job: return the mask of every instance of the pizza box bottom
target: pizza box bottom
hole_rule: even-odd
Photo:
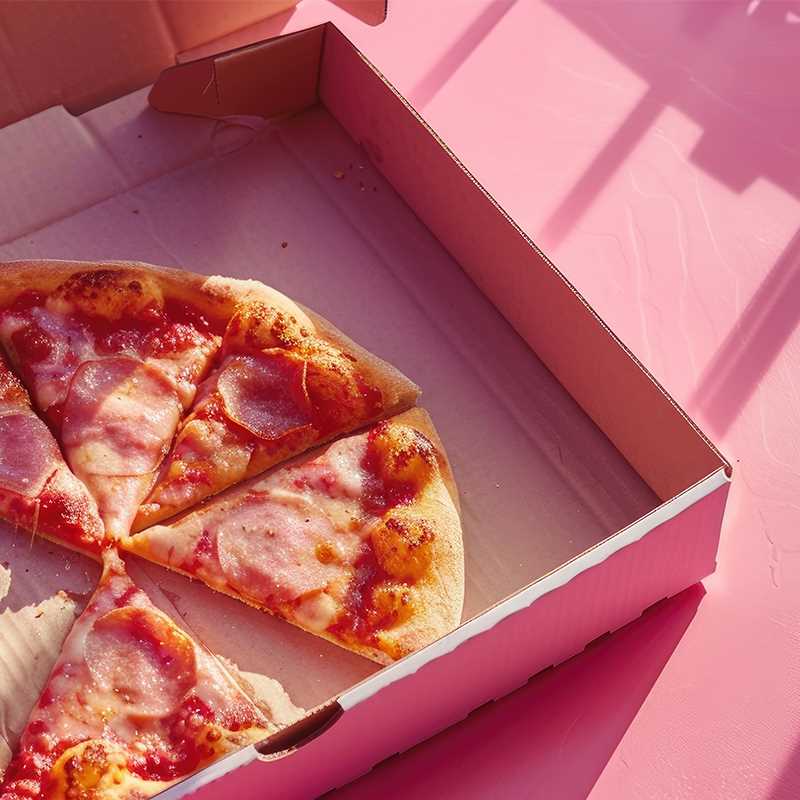
[[[17,159],[0,164],[3,185],[21,187],[15,198],[0,196],[0,258],[133,259],[264,281],[319,312],[359,342],[400,368],[423,388],[422,404],[430,412],[450,457],[461,494],[467,577],[464,619],[489,628],[498,603],[563,567],[658,509],[663,503],[400,196],[327,109],[319,105],[277,122],[249,118],[221,121],[167,116],[148,108],[146,91],[138,91],[75,118],[57,106],[0,131],[0,149],[13,148]],[[159,606],[241,670],[259,693],[273,691],[269,679],[279,680],[296,706],[314,710],[360,684],[365,698],[379,689],[381,667],[177,575],[130,557],[130,572]],[[76,613],[84,606],[100,572],[92,561],[0,524],[0,767],[7,760]],[[721,506],[710,515],[703,570],[712,569]],[[495,663],[497,693],[503,694],[505,662]],[[586,606],[602,601],[602,588],[585,597]],[[332,788],[321,778],[316,788]]]

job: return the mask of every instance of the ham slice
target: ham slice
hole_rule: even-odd
[[[141,476],[153,472],[162,460],[179,420],[180,406],[174,388],[159,372],[143,363],[127,357],[117,357],[84,363],[73,378],[65,404],[62,432],[62,442],[70,465],[77,475],[124,476]]]
[[[330,520],[308,503],[264,503],[257,494],[231,509],[217,520],[217,543],[219,563],[228,582],[244,595],[261,602],[288,602],[308,593],[324,589],[328,584],[344,574],[345,547],[351,538],[336,532]],[[210,519],[204,522],[210,526]]]
[[[85,640],[84,651],[86,662],[99,690],[110,695],[118,695],[125,704],[126,713],[141,716],[167,716],[179,706],[188,691],[197,684],[197,669],[194,645],[188,637],[158,614],[147,608],[129,606],[109,611],[95,621]]]
[[[217,379],[217,389],[223,401],[225,411],[229,418],[262,439],[275,440],[310,425],[312,417],[312,408],[306,388],[306,361],[283,350],[272,350],[252,355],[230,356]]]
[[[50,432],[44,423],[32,413],[8,411],[0,412],[0,485],[4,489],[31,498],[36,498],[61,461],[61,455]]]

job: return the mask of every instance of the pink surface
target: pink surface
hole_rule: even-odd
[[[704,585],[668,602],[628,628],[445,733],[384,765],[335,796],[342,798],[424,796],[489,797],[502,786],[504,796],[578,798],[795,798],[800,795],[800,541],[797,536],[800,519],[800,389],[798,385],[800,290],[800,155],[798,141],[800,7],[780,2],[575,4],[406,1],[392,5],[387,24],[374,30],[339,23],[412,101],[495,197],[550,255],[603,317],[718,443],[737,468],[716,573]],[[292,21],[312,12],[306,3]]]

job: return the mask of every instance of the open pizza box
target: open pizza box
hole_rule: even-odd
[[[12,78],[18,103],[6,102],[1,113],[17,121],[0,131],[0,258],[134,259],[265,281],[316,310],[416,381],[448,451],[461,492],[467,583],[463,624],[451,634],[388,668],[379,666],[165,570],[129,558],[131,574],[167,612],[238,668],[264,700],[275,699],[273,677],[308,714],[262,744],[240,751],[168,790],[163,797],[219,795],[301,797],[320,795],[458,720],[490,699],[501,696],[712,572],[731,472],[722,456],[411,107],[356,46],[381,15],[381,4],[351,3],[365,20],[351,17],[346,3],[301,3],[228,3],[241,17],[189,21],[189,4],[123,4],[156,9],[171,26],[172,56],[192,46],[212,54],[165,71],[151,90],[131,90],[163,66],[163,51],[143,53],[133,74],[93,78],[85,62],[77,83],[46,92],[60,74],[40,69],[36,93]],[[64,638],[99,575],[97,564],[0,526],[0,751],[14,744]],[[98,24],[86,35],[112,38],[118,34]],[[114,69],[134,69],[124,49]],[[57,98],[60,104],[38,111],[46,97]]]

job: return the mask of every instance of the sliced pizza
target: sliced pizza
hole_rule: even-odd
[[[151,560],[181,572],[384,665],[418,649],[459,625],[464,597],[463,547],[455,486],[446,456],[428,415],[418,408],[377,424],[364,433],[349,436],[224,493],[169,524],[155,526],[122,540],[121,546]]]
[[[104,555],[105,568],[101,582],[64,642],[62,652],[30,717],[0,788],[0,800],[32,800],[36,798],[76,798],[80,800],[115,800],[147,798],[229,752],[265,738],[278,728],[243,692],[224,666],[152,603],[146,594],[132,583],[114,549]]]
[[[414,405],[419,389],[402,374],[354,343],[323,319],[264,286],[252,290],[237,306],[225,330],[217,368],[200,388],[194,406],[178,432],[176,441],[152,492],[141,508],[133,527],[136,531],[195,505],[199,501],[321,443]]]
[[[0,353],[0,516],[15,525],[77,550],[98,557],[104,545],[104,530],[94,501],[84,486],[70,471],[50,430],[32,409],[28,394]]]
[[[180,271],[134,264],[94,264],[55,262],[13,262],[0,269],[0,339],[38,408],[60,442],[68,464],[93,494],[109,535],[126,534],[140,504],[152,485],[158,468],[168,449],[183,412],[192,402],[196,388],[218,348],[222,331],[231,309],[229,290],[210,287],[208,279]]]

